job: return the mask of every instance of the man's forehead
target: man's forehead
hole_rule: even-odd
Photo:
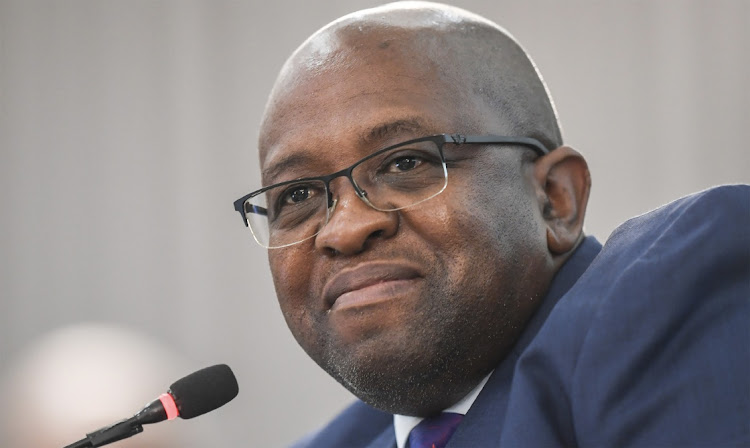
[[[445,124],[436,122],[425,116],[407,113],[402,115],[396,114],[390,116],[384,115],[382,120],[375,120],[362,124],[358,130],[351,133],[351,138],[342,141],[335,139],[321,141],[316,139],[292,141],[286,141],[273,146],[267,151],[267,155],[262,166],[262,177],[265,183],[273,183],[278,180],[278,176],[285,172],[295,168],[306,167],[313,171],[319,168],[316,164],[321,163],[331,171],[335,172],[336,168],[331,168],[329,157],[333,156],[345,166],[349,163],[387,145],[398,143],[414,138],[437,134],[445,130]],[[321,151],[321,146],[326,148]],[[322,172],[316,174],[327,174]]]
[[[411,67],[385,67],[375,63],[371,66],[363,64],[333,73],[296,80],[271,100],[275,103],[268,105],[264,119],[259,147],[262,167],[268,165],[267,159],[279,149],[299,146],[300,141],[326,140],[332,142],[339,140],[340,134],[356,137],[359,142],[368,143],[395,131],[415,131],[430,120],[431,115],[445,112],[450,109],[434,100],[449,96],[446,87],[428,70],[418,70]]]
[[[406,38],[400,39],[396,36],[372,33],[358,42],[359,36],[349,39],[330,39],[309,50],[304,58],[301,54],[284,68],[269,99],[261,128],[260,148],[261,164],[265,166],[266,153],[278,146],[280,141],[288,138],[290,132],[295,134],[302,133],[305,128],[310,127],[313,134],[318,134],[321,113],[330,118],[330,126],[323,132],[327,134],[336,127],[340,114],[362,114],[363,128],[357,130],[357,134],[369,135],[371,128],[377,128],[384,123],[404,123],[419,112],[422,103],[435,96],[433,92],[439,91],[441,96],[448,94],[447,86],[440,78],[440,73],[444,73],[435,62],[421,55]],[[384,93],[384,89],[392,91],[402,90],[406,95],[384,102],[377,101]]]

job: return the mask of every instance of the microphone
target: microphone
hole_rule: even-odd
[[[133,417],[115,423],[88,434],[85,438],[64,448],[91,448],[98,447],[130,437],[143,431],[142,425],[155,423],[165,420],[171,420],[177,417],[184,419],[190,419],[214,410],[224,405],[237,396],[238,392],[238,385],[232,370],[225,364],[219,364],[199,370],[173,383],[168,391],[149,403]]]

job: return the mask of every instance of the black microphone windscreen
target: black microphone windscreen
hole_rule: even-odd
[[[202,415],[224,405],[233,399],[238,393],[238,386],[237,381],[231,369],[226,364],[219,364],[199,370],[177,381],[170,386],[170,393],[175,401],[181,418],[188,419]]]

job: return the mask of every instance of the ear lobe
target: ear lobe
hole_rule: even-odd
[[[550,253],[554,255],[562,255],[574,249],[583,236],[582,228],[591,185],[590,175],[586,161],[580,153],[567,146],[562,146],[535,160],[534,175],[539,189],[538,193],[542,214],[547,226],[547,242]]]

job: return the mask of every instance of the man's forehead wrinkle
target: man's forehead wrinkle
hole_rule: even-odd
[[[422,132],[425,128],[422,120],[417,117],[405,118],[379,124],[367,130],[361,134],[361,141],[366,144],[393,136],[403,132],[409,133]]]
[[[295,167],[308,165],[315,160],[314,155],[309,151],[303,150],[299,150],[292,153],[289,153],[275,157],[272,156],[266,167],[262,168],[261,175],[264,184],[270,183],[270,181],[275,179],[285,171],[289,170]]]

